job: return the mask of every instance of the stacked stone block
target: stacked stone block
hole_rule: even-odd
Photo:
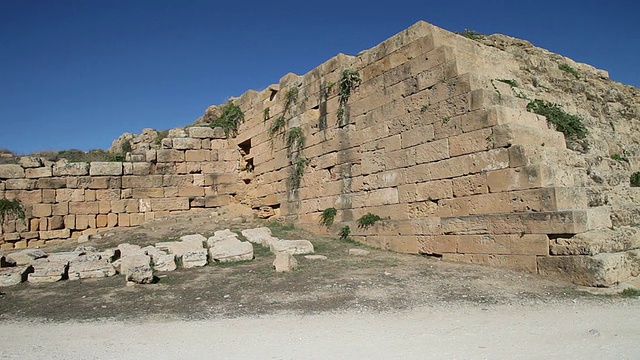
[[[19,199],[26,209],[26,220],[12,219],[5,222],[0,233],[0,248],[7,249],[42,246],[115,227],[137,226],[148,220],[195,209],[228,204],[239,191],[238,185],[241,181],[235,172],[240,159],[239,154],[226,138],[221,128],[192,127],[176,133],[177,137],[164,139],[162,149],[156,150],[147,149],[127,155],[130,161],[116,162],[69,163],[63,160],[55,163],[32,157],[22,157],[18,164],[0,165],[0,196],[10,199]]]

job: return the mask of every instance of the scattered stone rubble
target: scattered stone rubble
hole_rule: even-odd
[[[26,281],[33,283],[47,283],[68,280],[109,277],[118,274],[124,275],[127,283],[146,284],[155,282],[154,272],[174,271],[180,266],[185,269],[204,266],[218,262],[250,261],[254,258],[253,243],[268,247],[277,256],[273,264],[277,272],[292,271],[298,263],[293,255],[314,254],[313,244],[307,240],[283,240],[272,236],[270,229],[264,228],[242,230],[242,234],[250,241],[241,241],[236,234],[228,229],[217,231],[209,238],[196,234],[182,236],[178,241],[161,242],[151,246],[142,247],[138,245],[123,243],[114,248],[101,251],[91,246],[82,245],[69,252],[46,253],[39,249],[27,249],[0,256],[0,286],[16,285]]]

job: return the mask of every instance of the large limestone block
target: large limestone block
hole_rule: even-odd
[[[237,239],[237,234],[233,232],[228,229],[223,229],[225,230],[219,230],[214,232],[214,235],[208,238],[206,242],[207,246],[209,248],[215,245],[215,243],[225,240],[230,239]]]
[[[173,149],[182,150],[197,150],[201,148],[201,144],[202,144],[201,140],[192,138],[174,138],[172,144]]]
[[[83,253],[84,252],[76,251],[71,251],[69,252],[64,252],[50,253],[47,258],[48,261],[57,262],[69,262],[76,261]]]
[[[118,245],[118,250],[120,251],[120,255],[122,258],[130,256],[135,255],[143,254],[144,253],[139,245],[135,245],[126,243],[123,243]]]
[[[294,256],[287,252],[278,252],[274,261],[273,264],[276,272],[289,272],[293,270],[297,267],[298,263]]]
[[[188,251],[183,254],[181,258],[182,262],[182,267],[186,269],[188,268],[201,267],[207,265],[207,250],[203,248],[201,249]]]
[[[28,275],[28,281],[31,283],[47,283],[56,282],[64,279],[67,277],[67,273],[69,262],[61,260],[57,261],[50,261],[47,259],[38,259],[32,263],[34,271]]]
[[[251,243],[247,242],[243,242],[235,238],[229,238],[214,243],[212,247],[209,250],[209,257],[211,261],[222,262],[229,262],[247,260],[253,260],[253,247]]]
[[[181,242],[186,242],[193,243],[202,247],[203,245],[207,240],[207,238],[200,234],[193,234],[189,235],[185,235],[180,237]]]
[[[18,266],[26,265],[30,264],[35,260],[44,258],[48,255],[45,252],[39,249],[26,249],[21,251],[9,254],[6,256],[7,260],[14,263]]]
[[[15,164],[2,164],[4,165],[0,165],[0,179],[13,179],[24,178],[25,176],[25,172],[23,168],[19,165]]]
[[[126,281],[141,284],[147,284],[153,282],[153,273],[151,265],[151,257],[143,254],[136,255],[131,255],[122,258],[120,264],[120,273],[125,276]]]
[[[270,251],[274,253],[283,252],[287,252],[293,255],[303,255],[310,254],[314,253],[314,249],[313,245],[310,241],[306,240],[279,240],[277,241],[272,241],[270,244]]]
[[[602,253],[592,256],[559,256],[537,257],[538,272],[543,275],[558,275],[566,277],[573,283],[578,285],[598,287],[610,287],[626,280],[631,277],[636,276],[640,273],[640,251],[636,250],[616,253]]]
[[[92,176],[118,176],[123,175],[123,166],[121,162],[91,162],[90,167],[89,174]]]
[[[43,163],[42,158],[30,156],[23,156],[18,159],[18,161],[19,165],[26,169],[27,168],[37,168],[43,166]]]
[[[189,129],[188,127],[189,137],[199,139],[207,139],[216,138],[216,132],[214,128],[208,127],[190,127]]]
[[[241,231],[242,235],[250,242],[255,244],[259,244],[266,247],[270,247],[271,242],[279,240],[271,235],[271,229],[264,227],[260,227],[262,228],[246,229]]]
[[[77,259],[70,263],[68,273],[68,280],[75,280],[87,278],[100,278],[113,276],[117,273],[115,267],[106,259],[101,259],[99,254],[93,254],[89,255],[82,255]]]
[[[4,268],[0,269],[0,287],[16,285],[21,283],[27,281],[28,275],[30,273],[33,271],[33,267],[30,265],[24,266]]]
[[[172,271],[176,270],[177,266],[176,261],[176,254],[168,254],[164,251],[152,246],[148,246],[140,250],[143,251],[152,258],[152,263],[154,270],[159,271]]]
[[[61,160],[54,164],[52,171],[54,176],[83,176],[89,174],[89,164],[85,162],[73,163],[69,163],[65,160]]]

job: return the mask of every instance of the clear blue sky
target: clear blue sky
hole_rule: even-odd
[[[165,129],[191,124],[209,105],[222,103],[231,96],[238,96],[250,89],[261,90],[288,72],[303,74],[340,52],[354,54],[371,47],[421,19],[454,32],[468,28],[486,34],[501,33],[529,40],[536,45],[609,71],[613,80],[640,87],[640,34],[639,30],[640,1],[466,1],[404,1],[344,1],[295,1],[103,0],[0,0],[0,146],[22,154],[42,150],[107,148],[122,132],[137,132],[146,127]]]

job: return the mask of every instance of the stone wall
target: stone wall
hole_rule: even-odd
[[[26,220],[14,219],[5,222],[0,233],[0,249],[38,247],[115,227],[136,226],[148,220],[186,211],[215,207],[228,204],[243,184],[239,176],[240,153],[235,148],[233,140],[227,140],[222,130],[205,127],[191,127],[184,130],[173,130],[171,136],[161,140],[161,149],[141,148],[128,155],[128,162],[112,162],[70,163],[64,160],[55,163],[35,157],[21,157],[17,164],[0,164],[0,197],[20,200],[26,211]]]
[[[160,150],[137,146],[126,164],[83,164],[5,165],[0,171],[3,196],[20,198],[30,209],[28,225],[11,222],[4,227],[4,246],[39,244],[44,240],[92,232],[102,227],[134,225],[152,217],[240,201],[267,215],[280,215],[314,231],[325,231],[317,224],[322,210],[335,206],[338,212],[331,234],[348,225],[355,240],[377,247],[409,253],[439,256],[446,260],[479,263],[546,274],[565,274],[578,284],[607,286],[640,273],[637,199],[640,193],[621,180],[638,170],[638,117],[632,112],[627,120],[629,157],[625,166],[609,160],[608,150],[624,146],[606,131],[599,113],[595,115],[592,95],[576,96],[578,92],[597,86],[612,86],[605,72],[554,54],[541,53],[532,45],[494,37],[478,42],[422,22],[355,56],[340,54],[302,76],[288,74],[277,83],[259,92],[251,90],[232,101],[244,111],[246,121],[240,125],[238,136],[225,141],[219,129],[196,127],[171,131],[172,137],[162,140]],[[568,110],[583,115],[593,132],[587,140],[566,139],[542,117],[525,110],[530,100],[538,97],[560,103]],[[344,70],[356,70],[362,81],[346,100],[339,95]],[[577,83],[557,68],[563,61],[577,68],[585,77]],[[369,212],[384,218],[370,228],[358,228],[357,220]],[[77,169],[78,173],[59,173],[59,168]],[[574,91],[551,89],[562,85]],[[504,51],[513,43],[517,50]]]

